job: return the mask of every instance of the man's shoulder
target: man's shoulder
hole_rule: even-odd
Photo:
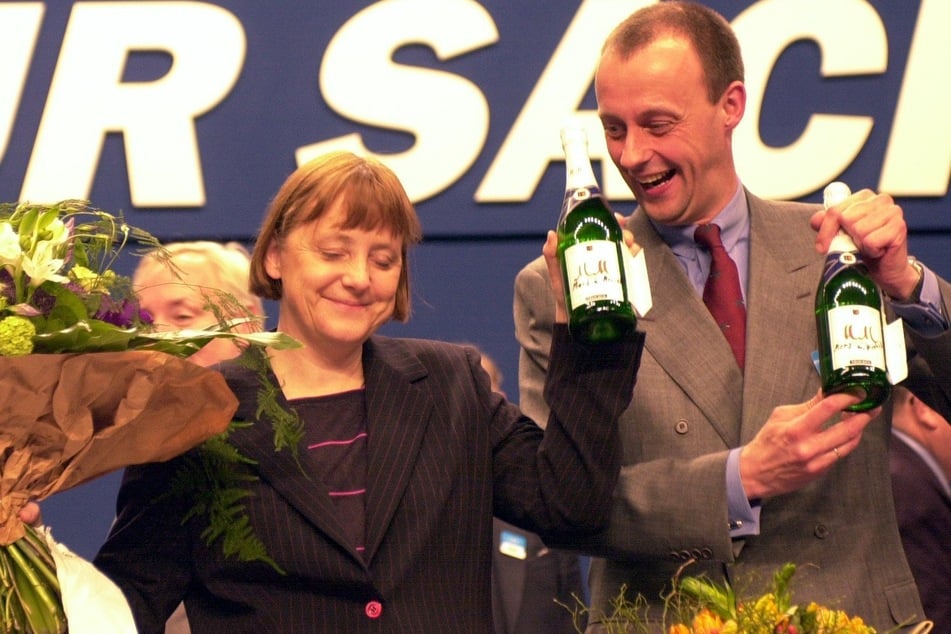
[[[544,256],[540,255],[525,264],[518,273],[518,276],[527,275],[536,275],[540,273],[545,273],[547,276],[547,267]]]
[[[796,214],[802,216],[809,217],[821,208],[821,204],[796,201],[765,199],[757,196],[747,190],[747,198],[749,205],[751,215],[763,214],[767,216],[778,215],[788,217],[789,214]]]

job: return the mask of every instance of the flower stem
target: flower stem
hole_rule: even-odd
[[[39,537],[33,528],[28,526],[26,536],[0,549],[0,570],[0,580],[3,584],[4,618],[0,620],[1,632],[23,632],[27,634],[64,634],[67,630],[67,621],[61,600],[59,583],[48,544]],[[8,623],[7,615],[13,612],[13,623]]]

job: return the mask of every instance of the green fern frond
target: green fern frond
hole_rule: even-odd
[[[229,440],[231,434],[238,429],[269,421],[273,430],[275,451],[289,449],[302,473],[306,474],[299,460],[299,450],[304,434],[303,424],[296,412],[282,407],[279,400],[280,390],[270,378],[270,370],[266,353],[261,346],[251,345],[237,358],[238,363],[254,371],[258,378],[257,406],[254,421],[233,421],[225,432],[207,440],[194,451],[184,457],[182,467],[175,475],[167,494],[181,496],[192,504],[182,522],[201,516],[207,520],[207,525],[201,533],[202,538],[209,547],[220,542],[225,557],[234,557],[243,562],[260,561],[269,565],[282,575],[286,573],[268,554],[265,546],[255,533],[243,502],[251,494],[247,484],[258,479],[247,467],[257,463],[242,454]]]
[[[276,453],[285,449],[290,449],[299,467],[299,448],[304,435],[304,426],[296,412],[282,407],[279,402],[280,388],[269,379],[269,367],[265,351],[256,347],[247,349],[239,358],[239,362],[246,367],[256,372],[259,378],[260,386],[257,397],[257,408],[255,416],[257,420],[265,419],[270,420],[273,428],[274,446]]]
[[[234,557],[243,562],[259,561],[269,565],[282,575],[286,573],[267,553],[267,549],[251,526],[243,500],[252,494],[246,485],[258,479],[245,468],[256,462],[244,455],[227,440],[233,429],[248,426],[253,423],[232,421],[227,431],[211,438],[183,458],[182,465],[173,476],[168,491],[159,499],[171,496],[190,501],[191,505],[181,520],[183,524],[195,517],[205,517],[209,524],[200,534],[209,547],[220,541],[224,557]]]

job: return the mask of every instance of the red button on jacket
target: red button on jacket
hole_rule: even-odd
[[[379,617],[382,613],[382,604],[377,601],[369,601],[365,606],[365,613],[368,618],[375,619]]]

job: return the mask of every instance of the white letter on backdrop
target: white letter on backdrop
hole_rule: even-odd
[[[295,155],[299,164],[330,150],[348,150],[361,155],[372,155],[384,162],[398,175],[412,201],[418,202],[439,193],[461,177],[479,156],[488,133],[489,107],[479,87],[466,79],[443,71],[395,64],[391,57],[401,46],[416,44],[428,45],[441,61],[496,43],[499,33],[492,18],[479,3],[469,0],[382,0],[357,13],[336,33],[326,49],[319,76],[320,90],[328,105],[343,116],[358,122],[407,132],[416,136],[413,147],[403,153],[381,155],[370,152],[356,133],[300,147]]]
[[[764,95],[771,72],[784,49],[797,40],[810,39],[819,45],[822,55],[821,73],[825,77],[882,73],[887,67],[887,37],[881,19],[872,6],[863,0],[762,0],[741,13],[732,24],[743,47],[746,67],[748,99],[744,122],[735,130],[734,143],[738,170],[747,186],[761,195],[772,198],[796,198],[822,188],[850,165],[861,150],[872,128],[873,121],[870,117],[826,114],[812,116],[799,139],[784,148],[767,147],[761,140],[758,124]]]
[[[246,44],[243,28],[234,15],[218,6],[197,2],[82,2],[74,4],[21,194],[23,200],[45,201],[89,197],[104,139],[108,132],[124,133],[132,203],[139,207],[202,206],[206,201],[194,120],[217,105],[231,90],[243,64]],[[129,54],[138,51],[163,51],[174,59],[168,74],[154,81],[122,83],[121,78]]]
[[[951,3],[946,0],[923,0],[920,7],[914,38],[911,45],[889,143],[884,160],[879,189],[895,195],[942,196],[947,193],[951,171],[951,118],[948,113],[951,108],[951,82],[948,77],[948,65],[951,60],[951,38],[947,32],[951,22]]]
[[[633,197],[614,167],[607,152],[600,121],[595,110],[578,111],[578,107],[590,89],[602,45],[609,32],[622,20],[640,7],[652,4],[654,0],[584,0],[500,149],[475,195],[477,202],[526,201],[530,199],[549,164],[553,161],[564,161],[558,130],[569,117],[581,122],[588,132],[589,154],[593,160],[602,159],[602,187],[607,197],[614,199]]]

